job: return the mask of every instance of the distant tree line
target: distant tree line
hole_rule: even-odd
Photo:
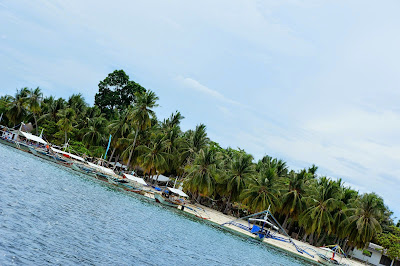
[[[192,199],[210,207],[228,214],[239,216],[264,210],[270,207],[288,232],[297,238],[315,245],[338,243],[347,248],[351,247],[364,248],[371,240],[389,246],[387,239],[398,239],[399,232],[391,217],[392,213],[384,203],[383,199],[374,193],[361,193],[345,185],[341,179],[336,180],[317,174],[318,167],[314,165],[297,172],[289,169],[285,161],[266,155],[256,162],[253,156],[240,149],[224,148],[208,138],[205,124],[199,124],[194,129],[182,131],[180,127],[183,117],[178,110],[165,119],[157,120],[154,110],[157,106],[158,98],[155,93],[130,80],[128,75],[122,70],[116,70],[99,83],[99,90],[95,97],[95,106],[88,106],[81,94],[73,94],[67,100],[53,96],[43,97],[40,88],[33,89],[23,88],[18,90],[14,96],[7,95],[0,97],[0,113],[4,113],[2,124],[14,127],[23,121],[32,123],[36,134],[43,129],[47,141],[60,145],[68,141],[73,150],[80,154],[99,157],[104,154],[109,135],[112,135],[111,149],[108,157],[108,162],[121,162],[147,176],[163,174],[176,177],[183,182],[185,190],[191,195]],[[391,247],[391,254],[399,254],[395,248]]]

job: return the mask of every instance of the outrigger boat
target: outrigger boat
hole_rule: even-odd
[[[319,258],[318,260],[321,264],[328,265],[345,265],[341,263],[341,261],[346,255],[339,245],[329,245],[327,246],[319,247],[317,251],[316,252]]]
[[[160,192],[162,193],[155,193],[154,195],[155,201],[164,205],[171,207],[178,208],[180,205],[183,211],[184,208],[185,202],[185,199],[189,197],[186,193],[179,189],[168,187],[167,187]]]
[[[304,249],[295,243],[292,239],[286,232],[279,223],[269,210],[267,210],[234,220],[224,223],[220,226],[229,226],[229,225],[238,227],[245,231],[253,234],[257,238],[261,240],[267,239],[271,239],[288,243],[292,244],[298,252],[302,254],[306,254],[313,258],[314,256]],[[245,224],[245,220],[247,220],[247,225]]]

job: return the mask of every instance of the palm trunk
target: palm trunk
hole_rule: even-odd
[[[313,245],[314,235],[314,233],[310,233],[312,234],[309,236],[309,244],[312,245]]]
[[[130,152],[128,161],[127,166],[128,166],[128,170],[131,170],[131,168],[129,164],[130,164],[130,162],[133,152],[135,148],[137,138],[139,130],[138,127],[135,134],[135,136],[134,141],[132,146],[132,150]]]
[[[130,172],[131,168],[130,163],[134,148],[133,146],[129,154],[128,162],[127,163],[128,169]]]
[[[65,145],[67,142],[67,131],[63,131],[65,132]]]
[[[317,246],[321,246],[322,243],[326,236],[326,233],[324,233],[317,243]]]
[[[119,159],[120,155],[121,154],[117,154],[117,156],[116,156],[114,165],[113,170],[117,167],[117,163]]]
[[[36,135],[38,135],[37,119],[35,114],[33,114],[35,126],[36,131]]]
[[[306,232],[305,235],[303,237],[302,241],[305,242],[306,242],[308,235]]]
[[[286,216],[282,226],[282,228],[286,229],[287,223],[289,216],[289,214],[286,214]]]
[[[201,197],[200,192],[197,197],[197,200],[196,201],[200,204]]]
[[[108,163],[108,167],[109,167],[111,162],[116,149],[115,146],[112,151],[112,153],[109,159]]]
[[[226,214],[229,208],[230,201],[231,199],[231,195],[229,195],[228,199],[224,212]]]

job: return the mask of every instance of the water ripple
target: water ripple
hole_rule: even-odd
[[[126,194],[85,176],[74,173],[61,167],[37,158],[29,154],[1,145],[0,147],[0,265],[176,265],[296,265],[305,263],[286,254],[212,227],[203,222],[188,218],[180,213]]]

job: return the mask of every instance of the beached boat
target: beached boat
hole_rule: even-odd
[[[1,126],[0,143],[19,149],[25,151],[30,152],[30,147],[45,147],[46,144],[47,146],[47,142],[40,137],[34,135],[24,131],[11,129],[7,128],[8,127]]]
[[[154,195],[155,201],[164,205],[171,207],[178,208],[180,205],[182,209],[183,210],[185,203],[185,199],[189,196],[184,192],[182,190],[168,187],[164,189],[163,189],[161,193],[155,193]]]
[[[344,252],[339,245],[328,245],[330,246],[319,247],[316,252],[318,256],[318,262],[325,265],[345,265],[341,263],[341,260],[346,256]]]
[[[258,213],[257,213],[241,218],[224,223],[220,226],[234,226],[253,234],[257,239],[261,240],[268,239],[272,239],[278,241],[289,243],[301,254],[306,254],[313,258],[315,256],[311,254],[305,249],[296,244],[283,228],[277,220],[273,215],[269,209]],[[246,221],[247,219],[247,225]]]

